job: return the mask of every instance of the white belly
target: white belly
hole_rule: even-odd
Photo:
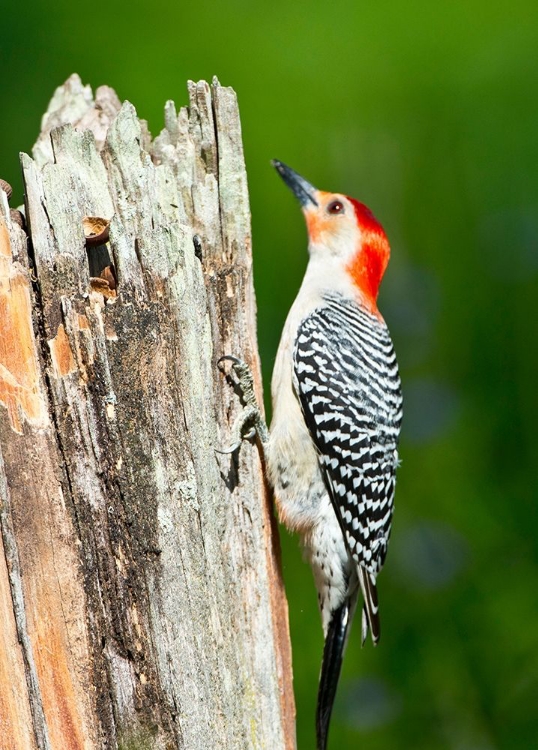
[[[280,520],[293,532],[299,532],[306,559],[311,564],[317,589],[323,629],[326,634],[332,613],[342,602],[347,595],[350,586],[355,587],[356,583],[340,527],[325,486],[319,466],[317,453],[305,423],[299,402],[293,389],[291,371],[291,353],[281,349],[277,358],[273,380],[273,389],[278,388],[278,398],[275,403],[269,441],[266,450],[269,478],[274,490],[276,503]]]

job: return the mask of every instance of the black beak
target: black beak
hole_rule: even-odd
[[[311,203],[317,207],[318,204],[314,196],[316,189],[302,177],[289,167],[277,160],[272,160],[272,164],[276,169],[284,181],[293,192],[303,207],[307,206]]]

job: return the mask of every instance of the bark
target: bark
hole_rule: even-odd
[[[295,735],[287,609],[280,572],[278,538],[256,443],[245,441],[236,456],[221,456],[214,450],[231,442],[230,427],[242,406],[237,393],[215,364],[226,353],[238,354],[252,366],[260,405],[262,392],[256,341],[249,205],[238,109],[232,88],[189,83],[190,106],[177,112],[172,101],[165,104],[165,130],[154,140],[130,103],[122,103],[108,86],[93,92],[74,75],[53,96],[32,158],[22,153],[27,234],[11,220],[5,193],[0,193],[0,748],[130,748],[295,748]],[[87,216],[109,221],[109,235],[89,245]]]

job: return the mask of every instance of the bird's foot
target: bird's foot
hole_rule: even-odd
[[[241,392],[244,408],[233,424],[231,431],[234,439],[232,444],[227,448],[216,450],[222,454],[231,454],[237,451],[244,439],[252,439],[257,432],[263,448],[267,442],[269,437],[268,429],[256,399],[253,377],[249,366],[243,361],[233,355],[225,355],[218,360],[217,365],[221,371],[225,372],[222,366],[224,362],[231,362],[231,368],[237,379],[236,384]]]

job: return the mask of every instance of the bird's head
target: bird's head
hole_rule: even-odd
[[[342,194],[320,191],[282,162],[273,159],[273,165],[300,202],[306,221],[309,238],[309,250],[311,257],[318,257],[322,262],[326,259],[328,272],[331,266],[344,268],[353,284],[357,287],[364,302],[369,306],[376,310],[376,301],[381,280],[386,269],[390,255],[390,247],[383,228],[368,208],[358,201]]]

